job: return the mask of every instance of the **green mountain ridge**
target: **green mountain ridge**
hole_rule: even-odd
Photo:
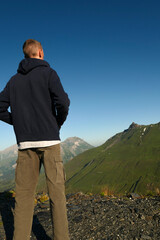
[[[78,191],[98,193],[103,192],[108,192],[118,194],[122,194],[132,192],[136,192],[140,194],[146,194],[150,192],[155,193],[155,194],[160,192],[160,123],[148,125],[140,125],[132,123],[128,129],[122,132],[117,134],[108,140],[102,145],[93,149],[88,150],[72,159],[72,160],[65,165],[65,169],[67,174],[66,189],[67,192],[71,192]]]

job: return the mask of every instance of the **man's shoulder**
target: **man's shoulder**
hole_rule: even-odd
[[[8,84],[9,84],[15,80],[17,76],[17,73],[13,74],[15,75],[12,75],[8,82]]]
[[[52,74],[56,74],[57,76],[57,72],[54,68],[50,67],[50,70]]]

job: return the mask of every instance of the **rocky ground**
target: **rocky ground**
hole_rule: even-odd
[[[71,240],[160,240],[160,196],[152,197],[140,198],[134,194],[129,197],[113,197],[90,195],[85,195],[81,193],[67,195],[67,204],[69,225],[70,237]],[[45,198],[44,201],[38,201],[35,207],[33,219],[33,226],[31,236],[31,240],[51,240],[52,232],[51,222],[49,208],[49,201]],[[0,240],[5,240],[3,239],[11,240],[13,236],[13,216],[12,212],[14,208],[14,198],[2,192],[0,195]]]

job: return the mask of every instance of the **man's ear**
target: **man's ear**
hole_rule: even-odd
[[[43,60],[44,56],[44,54],[43,49],[39,49],[38,52],[39,58]]]

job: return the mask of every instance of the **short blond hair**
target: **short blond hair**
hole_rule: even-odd
[[[38,49],[44,50],[43,49],[41,43],[36,40],[32,39],[29,39],[25,41],[23,45],[23,51],[25,58],[28,58],[37,56],[37,53]]]

